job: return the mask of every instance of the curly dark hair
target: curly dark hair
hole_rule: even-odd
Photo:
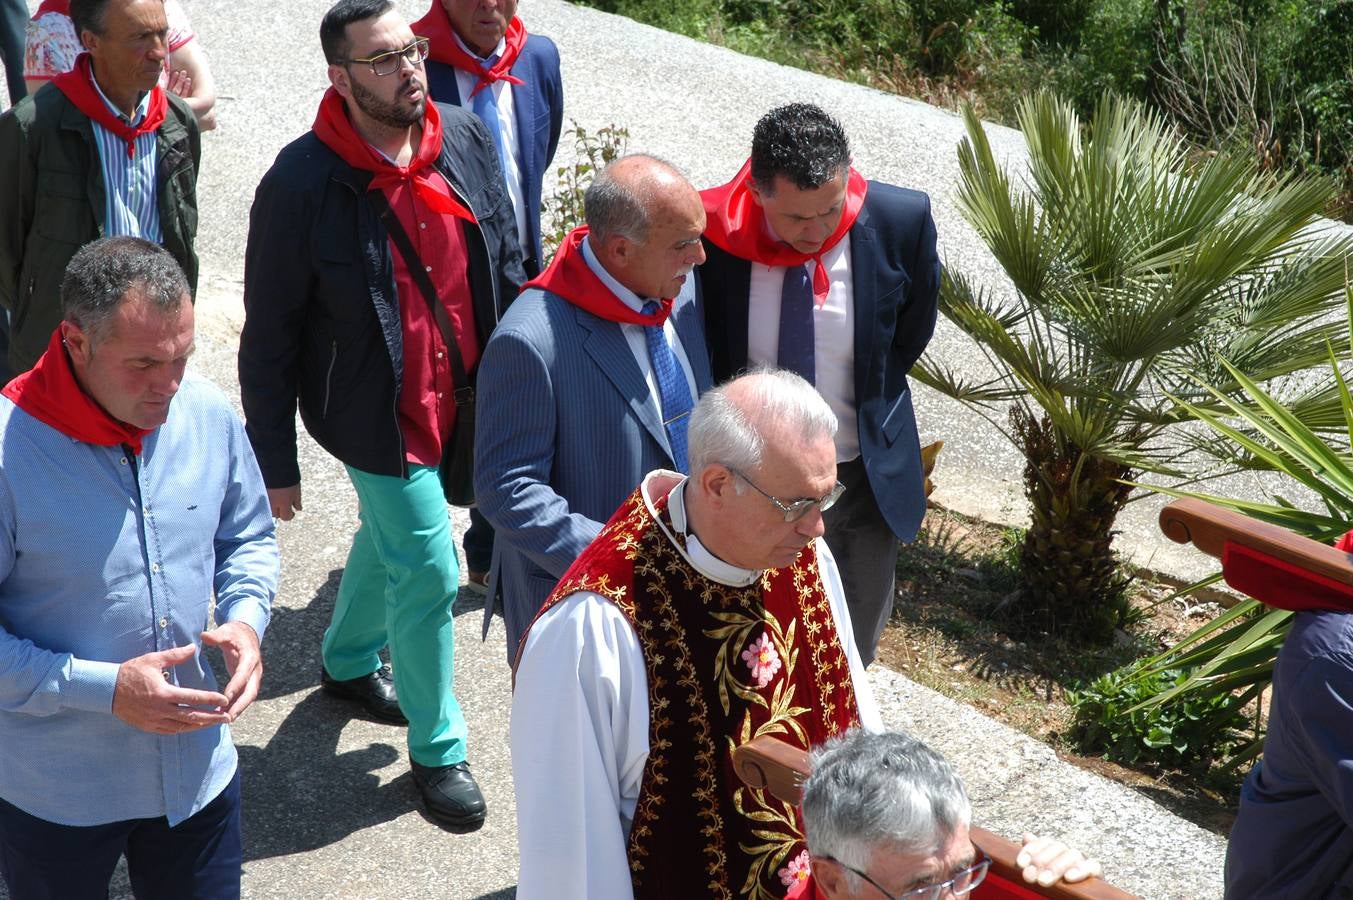
[[[772,194],[776,176],[783,176],[801,190],[813,190],[840,175],[851,164],[848,139],[840,123],[816,105],[805,103],[794,103],[773,109],[760,119],[754,130],[751,155],[751,177],[761,192]]]

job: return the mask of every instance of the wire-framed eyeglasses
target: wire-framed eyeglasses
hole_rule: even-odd
[[[897,894],[890,893],[865,872],[828,856],[819,857],[820,859],[833,862],[860,877],[890,900],[939,900],[947,893],[955,897],[966,896],[982,883],[988,871],[991,861],[984,853],[976,863],[955,873],[947,880],[939,883],[923,885]]]
[[[418,37],[410,44],[403,48],[384,52],[365,58],[351,58],[340,61],[344,64],[361,63],[368,64],[376,76],[386,76],[394,74],[400,70],[402,61],[407,62],[415,68],[425,61],[429,54],[430,42],[427,38]]]
[[[821,498],[802,498],[790,500],[783,500],[772,495],[763,490],[744,474],[732,467],[728,467],[730,472],[745,482],[773,504],[783,514],[785,522],[793,522],[802,518],[815,508],[825,511],[835,504],[845,490],[845,486],[839,482]]]

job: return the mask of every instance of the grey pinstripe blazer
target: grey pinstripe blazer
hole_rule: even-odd
[[[649,390],[619,325],[582,310],[557,295],[529,288],[512,303],[488,342],[477,370],[476,479],[477,508],[497,532],[483,626],[486,634],[496,598],[502,600],[509,663],[515,657],[518,641],[558,580],[649,470],[674,467],[656,405],[649,401]],[[675,302],[672,318],[700,393],[711,387],[711,372],[695,278],[690,278]]]

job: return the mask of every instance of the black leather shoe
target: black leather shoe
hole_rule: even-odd
[[[487,811],[485,800],[466,762],[446,766],[432,767],[423,766],[411,761],[412,774],[429,816],[444,828],[455,833],[469,833],[483,826]]]
[[[354,679],[342,680],[334,679],[322,665],[322,688],[333,695],[357,702],[369,716],[380,721],[392,724],[407,725],[407,719],[400,709],[391,670],[388,665],[383,665],[374,672]]]

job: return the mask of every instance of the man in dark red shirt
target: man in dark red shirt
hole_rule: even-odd
[[[286,521],[302,508],[294,417],[297,407],[310,435],[344,463],[358,495],[361,515],[323,644],[323,686],[385,721],[406,722],[413,775],[430,816],[451,830],[473,830],[484,822],[486,804],[466,764],[466,723],[453,692],[453,606],[459,578],[438,464],[453,451],[451,436],[471,384],[481,347],[524,278],[514,216],[492,140],[473,113],[428,102],[423,62],[429,50],[387,0],[341,0],[326,14],[320,32],[331,82],[311,131],[284,149],[256,192],[246,258],[245,321],[239,355],[242,401],[275,516]],[[388,645],[392,667],[383,665],[379,652]]]

